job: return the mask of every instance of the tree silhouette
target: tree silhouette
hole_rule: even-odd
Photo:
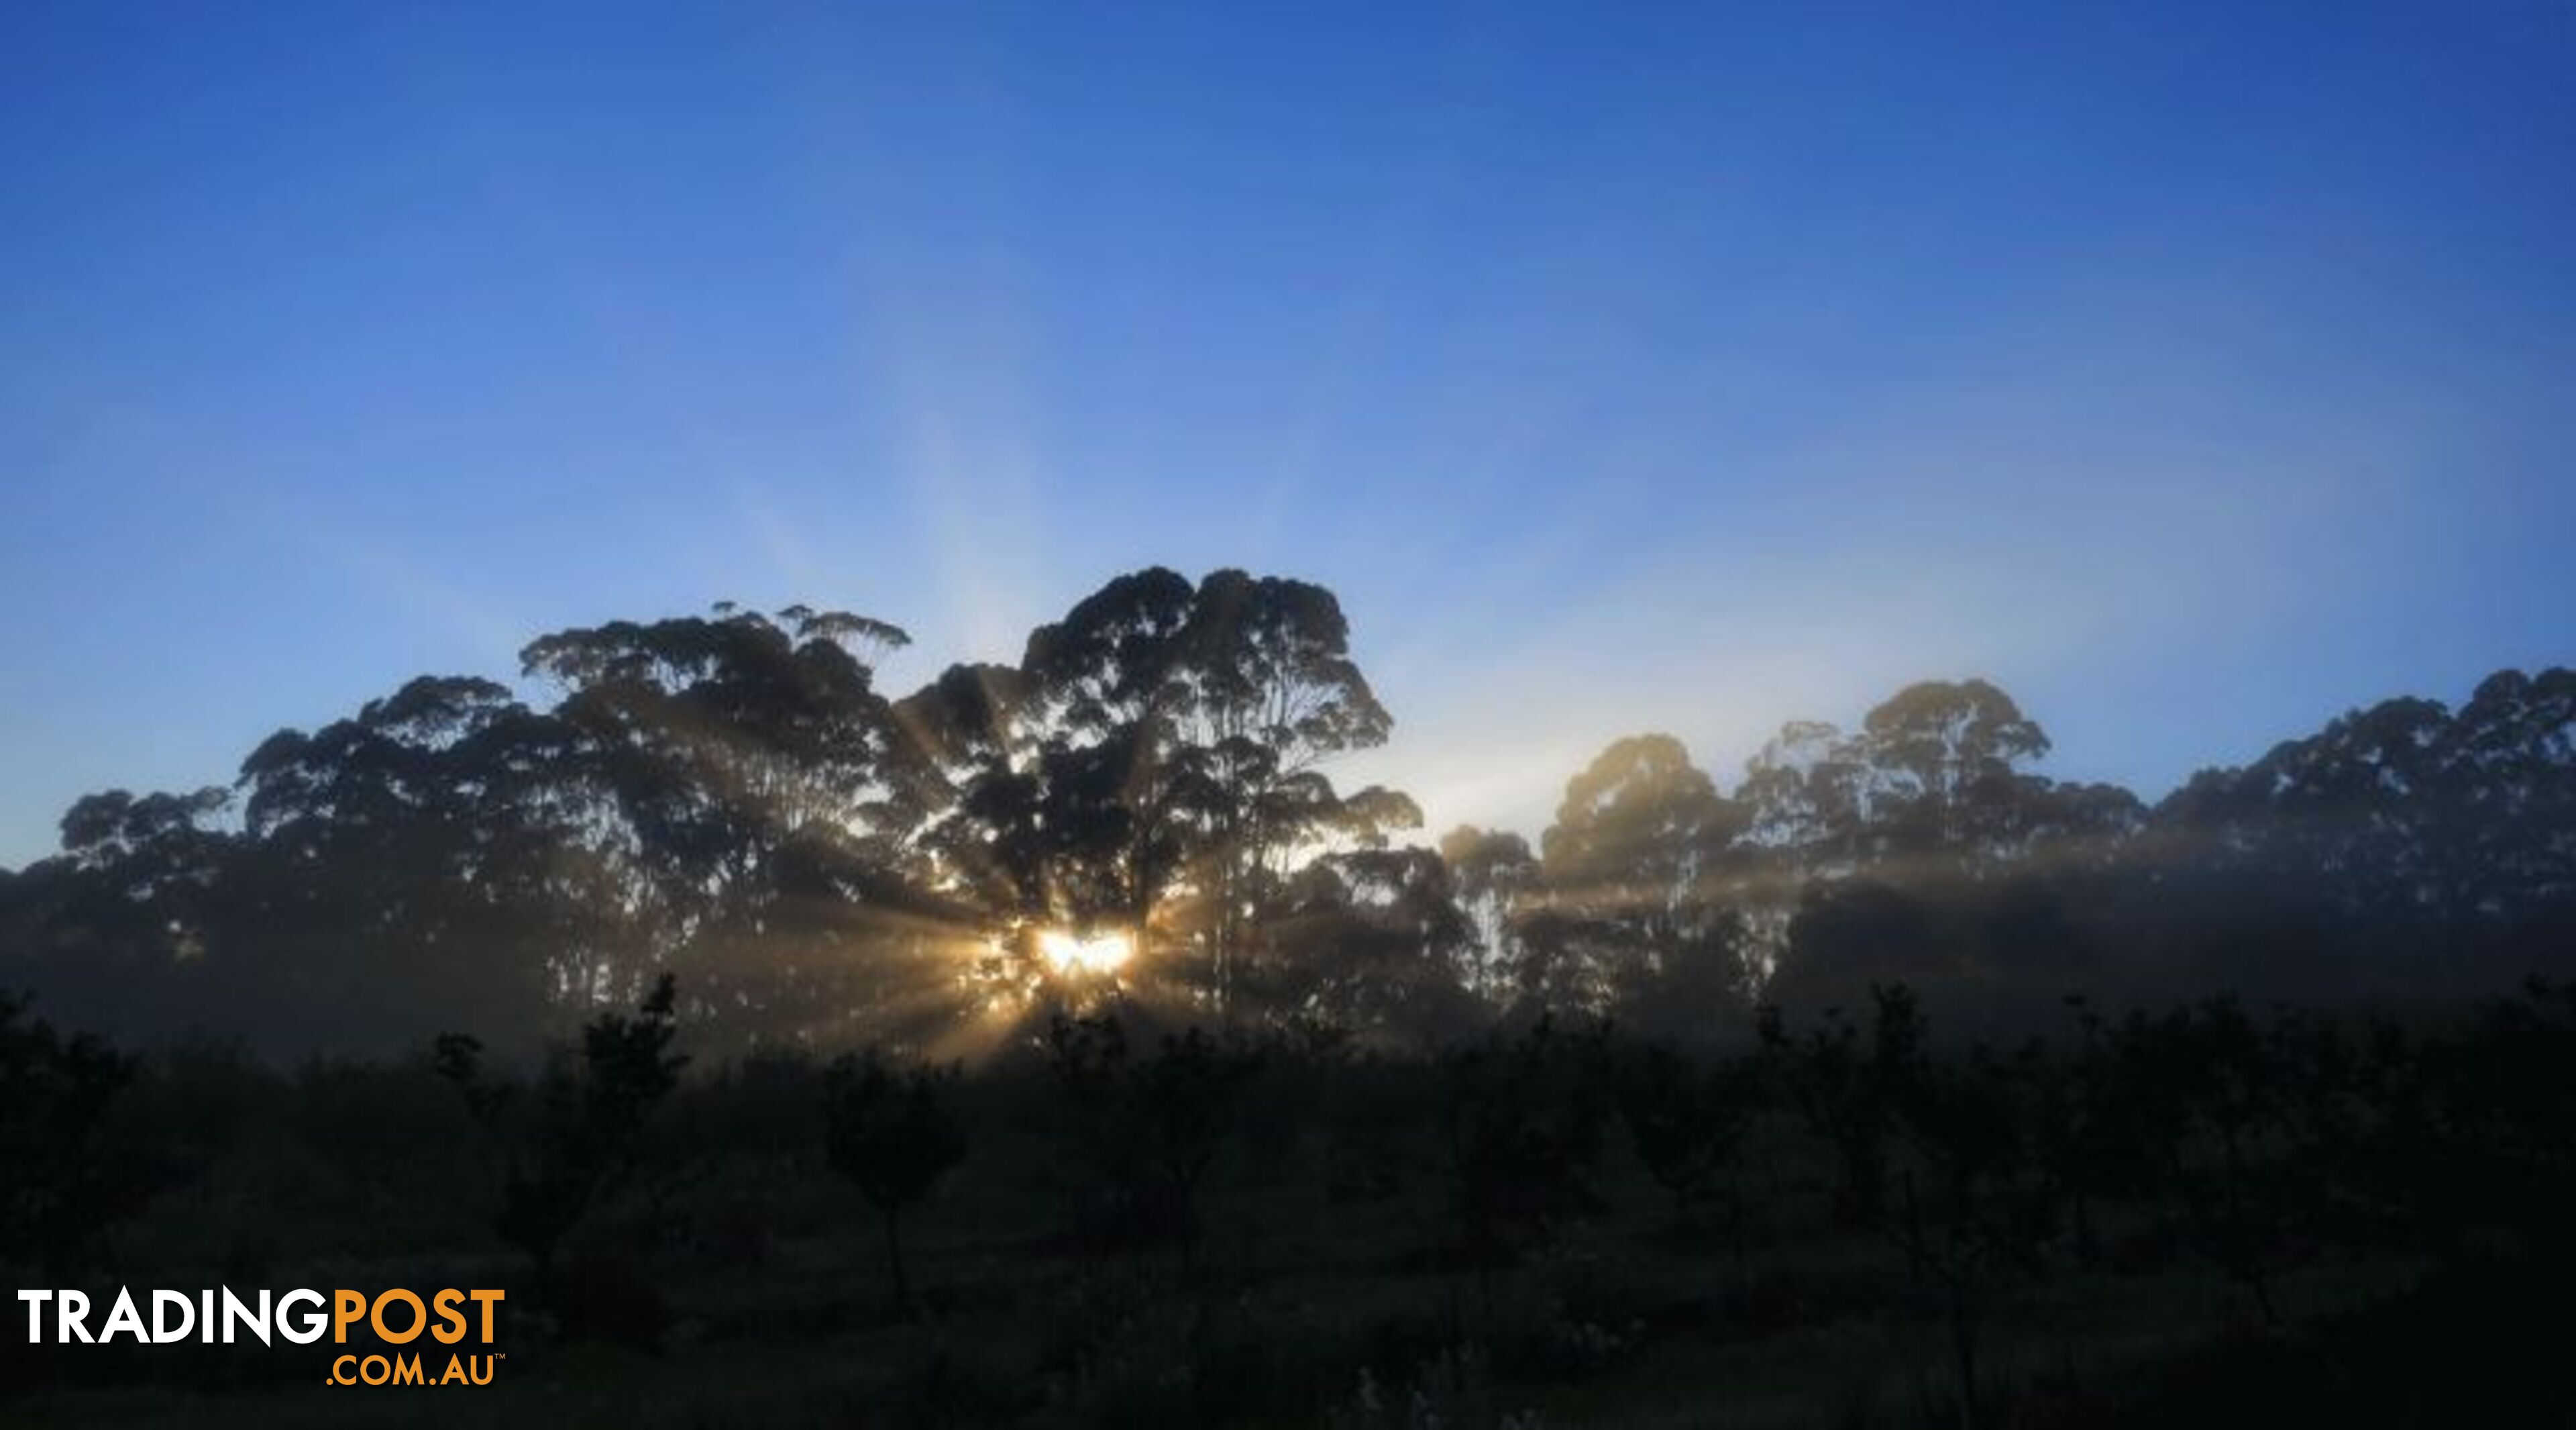
[[[2050,740],[2006,694],[1984,680],[1925,682],[1909,686],[1869,712],[1864,722],[1863,745],[1875,777],[1871,815],[1881,856],[1909,856],[1954,851],[1973,865],[1995,857],[1998,844],[2009,847],[2021,820],[2019,766],[2048,753]]]
[[[1675,1224],[1688,1227],[1712,1190],[1726,1189],[1728,1228],[1740,1263],[1743,1249],[1741,1196],[1733,1181],[1745,1131],[1760,1102],[1759,1070],[1750,1063],[1730,1058],[1701,1061],[1667,1043],[1650,1043],[1620,1065],[1616,1085],[1617,1103],[1640,1161],[1671,1199]]]
[[[137,1073],[138,1062],[88,1034],[61,1035],[46,1018],[28,1018],[26,999],[0,991],[0,1158],[11,1170],[0,1190],[0,1262],[39,1266],[55,1285],[65,1284],[102,1254],[106,1228],[138,1210],[160,1181],[156,1171],[126,1151],[107,1146],[103,1133],[110,1108]]]
[[[2036,774],[2050,738],[2003,689],[1977,678],[1906,685],[1846,729],[1795,720],[1724,790],[1665,734],[1618,739],[1575,775],[1542,838],[1463,828],[1432,852],[1411,839],[1422,812],[1393,790],[1338,790],[1325,768],[1389,738],[1392,720],[1352,660],[1341,606],[1322,586],[1224,569],[1192,580],[1158,567],[1116,577],[1032,633],[1017,664],[955,666],[899,702],[878,692],[873,662],[906,638],[882,620],[803,607],[565,628],[522,651],[528,693],[476,676],[420,676],[318,728],[282,730],[250,751],[231,790],[86,796],[65,812],[62,852],[0,881],[0,973],[41,990],[56,1015],[121,1036],[211,1027],[284,1051],[411,1046],[437,1027],[472,1027],[511,1056],[546,1044],[680,970],[706,1046],[945,1049],[1023,1040],[1045,1006],[1117,995],[1180,1026],[1345,1022],[1382,1046],[1455,1035],[1485,1016],[1598,1015],[1678,1040],[1722,1038],[1754,1001],[1857,1008],[1871,982],[1906,981],[1981,1033],[2043,1026],[2068,992],[2141,1003],[2227,990],[2252,998],[2467,997],[2565,965],[2576,940],[2576,673],[2498,671],[2461,707],[2404,698],[2350,713],[2241,767],[2206,769],[2151,810],[2126,790]],[[1124,933],[1136,954],[1111,978],[1046,962],[1039,932]]]
[[[1595,1023],[1569,1031],[1544,1015],[1508,1040],[1499,1034],[1450,1050],[1443,1058],[1447,1144],[1453,1199],[1464,1254],[1477,1266],[1488,1269],[1554,1237],[1568,1222],[1598,1205],[1591,1181],[1614,1102],[1606,1025]]]
[[[1069,1151],[1093,1170],[1113,1195],[1111,1231],[1120,1223],[1156,1225],[1171,1237],[1185,1275],[1196,1271],[1200,1186],[1237,1122],[1244,1093],[1261,1064],[1255,1049],[1218,1039],[1195,1026],[1163,1038],[1150,1058],[1130,1058],[1124,1026],[1113,1013],[1073,1019],[1058,1013],[1049,1026],[1051,1064],[1068,1111]]]
[[[1964,1427],[1981,1419],[1980,1332],[1988,1303],[2004,1278],[2039,1276],[2060,1229],[2060,1196],[2040,1153],[2040,1111],[2053,1073],[2036,1046],[2009,1060],[1978,1044],[1963,1058],[1926,1061],[1897,1088],[1895,1123],[1914,1157],[1902,1180],[1902,1208],[1891,1226],[1918,1278],[1936,1289],[1949,1332]],[[1891,1010],[1890,1002],[1907,998],[1901,989],[1881,989],[1880,1026],[1913,1018],[1910,1002]]]
[[[793,607],[773,618],[744,611],[640,625],[623,621],[545,636],[523,651],[524,670],[564,691],[556,716],[576,733],[550,783],[550,798],[577,813],[589,849],[621,874],[629,925],[642,933],[621,946],[688,969],[703,1005],[786,1010],[806,1006],[818,993],[847,994],[825,981],[834,964],[798,960],[765,932],[775,924],[826,923],[798,903],[902,885],[909,837],[937,795],[933,771],[874,685],[866,656],[906,642],[900,629],[859,616]],[[871,919],[873,904],[852,901],[839,924],[892,959],[920,957],[915,926]],[[635,996],[641,973],[612,965],[579,971],[603,1002]]]
[[[1401,1043],[1407,1035],[1457,1035],[1475,1026],[1481,1013],[1460,977],[1472,949],[1473,931],[1454,897],[1449,866],[1430,850],[1363,850],[1320,858],[1303,870],[1286,890],[1270,936],[1277,953],[1270,986],[1259,987],[1265,1004],[1380,1043]]]
[[[488,1129],[505,1140],[500,1205],[493,1224],[497,1235],[529,1256],[543,1290],[553,1291],[558,1250],[589,1208],[622,1185],[641,1159],[648,1120],[673,1089],[688,1057],[669,1051],[676,1032],[676,980],[666,973],[657,979],[634,1015],[603,1013],[583,1029],[579,1060],[551,1059],[532,1093],[531,1124],[515,1128],[500,1117],[510,1098],[487,1082],[479,1061],[480,1046],[467,1036],[443,1036],[436,1045],[434,1065],[458,1090]]]
[[[832,1063],[827,1073],[826,1148],[831,1167],[856,1184],[880,1215],[896,1315],[908,1315],[913,1306],[902,1248],[901,1219],[906,1209],[919,1203],[967,1153],[966,1135],[953,1101],[956,1071],[917,1067],[891,1068],[877,1049],[862,1055],[846,1055]]]
[[[1900,985],[1871,987],[1872,1017],[1866,1034],[1837,1007],[1830,1007],[1802,1039],[1794,1036],[1777,1005],[1760,1009],[1758,1031],[1769,1075],[1809,1127],[1833,1151],[1839,1175],[1834,1195],[1835,1220],[1846,1229],[1864,1230],[1884,1226],[1890,1145],[1902,1107],[1918,1094],[1928,1066],[1925,1022],[1910,992]]]
[[[1526,952],[1520,941],[1520,926],[1543,893],[1541,867],[1526,840],[1517,834],[1460,826],[1444,836],[1439,850],[1450,871],[1456,898],[1474,941],[1473,962],[1464,972],[1468,989],[1491,1006],[1507,1003]]]
[[[1544,904],[1522,928],[1528,958],[1535,961],[1522,980],[1525,993],[1545,1005],[1592,1012],[1611,1012],[1626,991],[1658,1021],[1671,1017],[1686,1032],[1695,1020],[1705,1027],[1742,1004],[1741,991],[1748,980],[1740,964],[1732,914],[1712,896],[1728,847],[1742,826],[1742,810],[1723,798],[1672,737],[1656,735],[1619,740],[1573,780],[1543,841]],[[1709,1000],[1695,1010],[1673,990],[1687,990]]]
[[[1000,922],[1123,931],[1142,952],[1194,946],[1203,997],[1220,1018],[1287,881],[1289,854],[1322,837],[1368,831],[1418,813],[1373,791],[1342,798],[1317,767],[1334,756],[1384,742],[1390,721],[1347,653],[1348,628],[1331,593],[1306,583],[1219,570],[1197,583],[1157,567],[1117,578],[1032,635],[1016,671],[955,667],[902,704],[903,720],[937,757],[954,796],[925,840],[959,881],[994,895]]]
[[[2280,1322],[2272,1287],[2282,1271],[2314,1254],[2321,1225],[2313,1164],[2285,1155],[2298,1081],[2307,1072],[2284,1059],[2282,1044],[2231,998],[2213,998],[2154,1019],[2134,1017],[2120,1027],[2119,1047],[2144,1110],[2145,1132],[2158,1150],[2158,1167],[2167,1190],[2178,1199],[2182,1229],[2193,1248],[2247,1292],[2267,1323]]]
[[[1248,1049],[1227,1046],[1195,1026],[1176,1037],[1165,1036],[1154,1057],[1131,1069],[1133,1111],[1146,1161],[1160,1182],[1185,1273],[1195,1272],[1200,1224],[1199,1189],[1223,1145],[1234,1129],[1245,1087],[1259,1069],[1258,1057]]]

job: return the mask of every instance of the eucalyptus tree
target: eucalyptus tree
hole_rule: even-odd
[[[1983,983],[1976,1001],[1995,1005],[2001,984],[2027,979],[2058,995],[2077,973],[2076,951],[2090,944],[2066,909],[2105,901],[2104,883],[2121,869],[2148,817],[2144,805],[2117,786],[2057,782],[2027,769],[2050,749],[2049,737],[2007,694],[1986,680],[1910,684],[1871,710],[1856,733],[1818,722],[1794,722],[1752,759],[1739,798],[1747,808],[1733,903],[1745,916],[1750,960],[1772,984],[1777,1000],[1856,1005],[1871,982],[1900,979],[1928,988]]]
[[[245,849],[226,894],[243,933],[222,954],[271,1003],[296,999],[332,1007],[343,1022],[375,1013],[391,1035],[428,1020],[518,1036],[543,1033],[549,1006],[573,1018],[639,996],[649,978],[673,962],[694,962],[701,1008],[722,1006],[739,1022],[771,1025],[816,1004],[847,1004],[852,970],[876,970],[919,921],[880,916],[904,905],[906,850],[930,787],[862,658],[902,642],[900,630],[863,617],[793,606],[773,617],[722,606],[713,616],[562,630],[529,644],[522,671],[558,697],[541,709],[489,679],[423,677],[321,729],[279,731],[245,760],[240,783]]]
[[[95,976],[114,971],[115,986],[100,989],[126,1026],[202,1026],[241,1032],[280,1046],[393,1044],[442,1019],[520,1033],[540,1025],[549,982],[544,965],[564,930],[545,921],[543,886],[560,874],[528,790],[566,733],[487,680],[419,678],[320,730],[282,730],[250,752],[234,788],[137,797],[116,790],[79,800],[64,818],[64,853],[27,871],[28,938],[33,951],[82,949],[81,964],[45,981],[78,1001]]]
[[[603,940],[583,918],[608,895],[595,868],[571,857],[573,829],[549,791],[575,741],[571,728],[522,704],[503,685],[480,679],[422,677],[315,731],[281,730],[244,760],[238,785],[247,847],[227,892],[242,931],[219,951],[231,978],[249,984],[267,1003],[300,1002],[384,1041],[414,1035],[425,1021],[472,1025],[512,1038],[534,1034],[573,966]]]
[[[1522,835],[1462,825],[1443,837],[1439,850],[1450,874],[1454,896],[1467,922],[1472,941],[1461,976],[1471,992],[1490,1005],[1508,1003],[1515,974],[1525,953],[1520,934],[1521,920],[1533,911],[1543,891],[1540,862]]]
[[[786,840],[811,828],[826,828],[873,846],[887,860],[910,831],[929,788],[925,771],[900,733],[891,704],[875,692],[865,653],[906,642],[901,630],[865,618],[796,607],[774,619],[751,612],[574,629],[539,638],[522,651],[523,671],[563,691],[555,713],[578,731],[577,790],[622,824],[645,868],[712,901],[746,879]]]
[[[1154,906],[1184,866],[1193,829],[1212,805],[1202,751],[1181,740],[1183,633],[1191,619],[1194,589],[1186,579],[1162,567],[1116,577],[1056,621],[1031,632],[1021,666],[1032,696],[1021,709],[1037,723],[1037,818],[1045,856],[1048,911],[1078,925],[1115,924],[1143,945]]]
[[[1367,832],[1404,812],[1382,793],[1342,797],[1319,767],[1336,755],[1384,742],[1391,722],[1348,653],[1348,626],[1329,590],[1303,582],[1219,570],[1196,584],[1163,567],[1120,575],[1032,634],[1017,668],[955,667],[901,705],[902,722],[942,776],[949,797],[927,839],[947,884],[979,894],[1001,927],[1057,926],[1122,933],[1141,952],[1195,951],[1207,1002],[1221,1014],[1292,866],[1335,835]]]
[[[1272,934],[1277,956],[1260,969],[1264,1004],[1381,1044],[1418,1045],[1466,1034],[1480,1022],[1483,1009],[1463,981],[1475,934],[1454,893],[1451,870],[1438,854],[1418,848],[1356,850],[1317,858],[1292,880]]]
[[[1723,899],[1723,881],[1745,820],[1742,807],[1720,795],[1676,739],[1660,734],[1619,739],[1569,782],[1555,821],[1544,834],[1539,875],[1545,892],[1534,912],[1519,923],[1524,952],[1521,995],[1532,1002],[1606,1013],[1622,1002],[1675,1032],[1711,1028],[1728,1003],[1740,1005],[1747,985],[1739,955],[1736,917]]]
[[[1049,865],[1047,835],[1036,808],[1042,788],[1035,766],[1037,722],[1025,713],[1029,684],[1017,667],[997,664],[956,664],[894,706],[900,729],[939,780],[940,802],[921,840],[934,879],[995,910],[1036,912],[1045,907]]]
[[[2302,922],[2346,945],[2397,953],[2439,947],[2457,966],[2475,966],[2459,954],[2485,946],[2514,963],[2547,957],[2576,905],[2576,717],[2576,672],[2553,668],[2532,676],[2509,670],[2490,676],[2456,714],[2437,701],[2397,698],[2337,718],[2313,735],[2283,742],[2246,767],[2203,770],[2154,811],[2156,872],[2188,900],[2167,899],[2162,912],[2208,929]],[[2369,972],[2413,981],[2431,970],[2394,964]],[[2346,956],[2346,971],[2369,968],[2365,961]]]
[[[928,978],[957,936],[909,895],[918,871],[915,840],[939,793],[935,770],[874,684],[870,659],[907,641],[901,629],[866,617],[796,606],[769,616],[722,606],[713,616],[567,630],[534,641],[521,653],[525,672],[562,692],[552,715],[572,731],[544,797],[579,829],[584,855],[615,871],[634,951],[623,964],[584,972],[586,995],[621,998],[650,967],[687,960],[702,1007],[730,1007],[768,1025],[848,996],[851,976],[898,970]]]
[[[2454,909],[2507,921],[2531,920],[2576,903],[2576,669],[2550,668],[2533,675],[2501,670],[2481,683],[2451,722],[2443,744],[2445,797],[2436,832],[2449,857],[2441,866],[2441,901]]]
[[[2338,928],[2371,933],[2382,943],[2439,914],[2442,855],[2431,836],[2441,801],[2441,751],[2449,713],[2437,702],[2408,698],[2339,717],[2313,736],[2282,742],[2248,767],[2200,771],[2158,809],[2157,819],[2166,911],[2194,924],[2192,943],[2218,966],[2192,968],[2192,974],[2234,980],[2241,970],[2227,966],[2258,957],[2277,970],[2294,950],[2286,933],[2309,945],[2300,980],[2328,975],[2324,947]]]
[[[1910,685],[1867,713],[1863,730],[1864,750],[1874,774],[1881,858],[1953,853],[1970,866],[2010,856],[2026,787],[2018,778],[2022,766],[2048,753],[2050,740],[2007,694],[1985,680],[1933,681]]]
[[[1286,872],[1285,863],[1321,831],[1358,828],[1367,839],[1379,823],[1420,824],[1419,814],[1374,792],[1342,801],[1318,767],[1339,754],[1384,744],[1393,721],[1349,654],[1349,627],[1336,598],[1322,585],[1225,569],[1202,578],[1182,641],[1181,674],[1190,696],[1182,705],[1181,740],[1204,753],[1219,799],[1195,877],[1210,901],[1206,935],[1220,1007],[1252,924]]]
[[[1789,897],[1795,897],[1795,882],[1802,876],[1832,877],[1850,872],[1862,856],[1859,840],[1869,814],[1870,774],[1866,746],[1827,721],[1790,721],[1747,762],[1746,777],[1735,795],[1746,807],[1745,844],[1770,856],[1789,873]]]
[[[1931,991],[1937,1000],[1960,985],[1966,961],[1964,930],[1942,905],[1916,891],[1878,878],[1857,877],[1809,886],[1789,927],[1787,944],[1764,991],[1766,1001],[1803,1015],[1834,1009],[1855,1013],[1871,1005],[1873,988],[1900,983]]]
[[[2055,840],[2118,841],[2142,822],[2143,810],[2123,792],[2106,786],[2062,786],[2026,770],[2051,748],[2048,736],[2007,694],[1984,679],[1912,683],[1872,709],[1856,733],[1815,721],[1792,722],[1751,761],[1739,798],[1747,805],[1745,843],[1769,857],[1794,898],[1798,884],[1865,874],[1901,881],[1992,876],[2026,861]]]
[[[8,881],[0,914],[0,948],[12,965],[0,971],[0,989],[29,983],[42,989],[50,1007],[82,1025],[123,1033],[164,1030],[189,1014],[203,990],[204,954],[228,925],[225,885],[241,851],[233,800],[221,787],[182,793],[133,794],[119,788],[75,801],[60,822],[62,853],[32,863]]]

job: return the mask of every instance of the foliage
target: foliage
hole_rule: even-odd
[[[862,1055],[844,1055],[827,1069],[825,1145],[831,1167],[856,1184],[883,1219],[888,1266],[898,1315],[910,1310],[911,1296],[902,1253],[900,1230],[902,1212],[920,1202],[967,1153],[966,1133],[954,1104],[955,1070],[890,1066],[878,1049]]]
[[[1745,1058],[1700,1059],[1667,1043],[1652,1043],[1622,1062],[1615,1085],[1619,1110],[1639,1159],[1672,1199],[1676,1221],[1687,1225],[1709,1193],[1723,1183],[1732,1186],[1748,1125],[1760,1101],[1759,1066]],[[1733,1206],[1729,1217],[1740,1232],[1740,1206]]]
[[[1283,577],[1145,569],[1116,577],[1031,633],[1016,663],[951,666],[907,696],[880,691],[875,663],[907,637],[876,618],[803,606],[568,627],[526,645],[516,686],[476,676],[420,676],[318,728],[282,730],[250,751],[230,789],[88,795],[64,813],[62,852],[0,881],[0,976],[38,988],[55,1014],[127,1036],[212,1029],[288,1055],[409,1048],[437,1027],[468,1027],[511,1059],[562,1041],[675,970],[709,1049],[886,1047],[912,1059],[1039,1039],[1046,1007],[1135,1006],[1169,1023],[1258,1031],[1323,1020],[1377,1050],[1416,1049],[1502,1022],[1603,1017],[1686,1046],[1720,1039],[1760,1002],[1812,1016],[1902,982],[1989,1037],[2046,1027],[2066,994],[2159,1005],[2221,992],[2304,1001],[2465,996],[2531,972],[2567,973],[2576,924],[2576,672],[2496,672],[2460,707],[2402,698],[2348,714],[2241,767],[2207,769],[2152,809],[2128,791],[2040,774],[2051,737],[2005,690],[1979,678],[1912,683],[1851,727],[1794,720],[1726,786],[1669,733],[1622,735],[1574,774],[1538,837],[1465,827],[1424,848],[1419,807],[1397,790],[1336,786],[1333,764],[1388,740],[1393,719],[1352,657],[1349,623],[1329,589]],[[1132,953],[1114,971],[1051,965],[1041,952],[1056,935],[1122,937]]]
[[[1241,1116],[1246,1091],[1262,1065],[1259,1051],[1236,1041],[1221,1040],[1195,1026],[1163,1038],[1150,1058],[1131,1058],[1123,1022],[1113,1013],[1073,1019],[1058,1013],[1049,1026],[1050,1065],[1069,1114],[1064,1124],[1072,1160],[1088,1169],[1109,1196],[1109,1233],[1140,1224],[1162,1228],[1173,1240],[1185,1270],[1194,1265],[1199,1227],[1198,1190]]]
[[[714,1365],[758,1366],[724,1391],[738,1416],[831,1419],[870,1405],[937,1422],[1375,1423],[1425,1413],[1489,1424],[1526,1405],[1578,1423],[1617,1422],[1752,1387],[1768,1413],[1883,1423],[2104,1423],[2145,1404],[2173,1414],[2228,1410],[2269,1372],[2327,1405],[2354,1406],[2353,1376],[2397,1406],[2473,1405],[2479,1423],[2550,1423],[2564,1398],[2533,1338],[2576,1261],[2564,1211],[2576,1188],[2565,1084],[2576,1068],[2576,993],[2546,981],[2472,1008],[2408,1020],[2207,1000],[2107,1013],[2083,1003],[2047,1035],[2002,1045],[1965,1035],[1907,989],[1883,984],[1860,1019],[1769,1013],[1758,1040],[1705,1048],[1543,1018],[1420,1058],[1332,1041],[1160,1029],[1135,1008],[1056,1020],[1044,1055],[946,1069],[880,1050],[834,1063],[768,1053],[707,1075],[679,1064],[675,990],[596,1024],[580,1052],[522,1079],[460,1034],[407,1064],[315,1063],[288,1077],[206,1047],[125,1056],[6,1017],[13,1070],[92,1050],[123,1065],[115,1094],[82,1114],[101,1168],[144,1130],[184,1179],[166,1198],[104,1197],[92,1211],[123,1253],[167,1279],[399,1278],[489,1258],[493,1227],[456,1203],[473,1121],[502,1169],[629,1167],[594,1193],[508,1335],[532,1390],[495,1392],[496,1408],[649,1378],[618,1413],[657,1424],[707,1413]],[[254,1355],[119,1361],[93,1347],[9,1349],[10,1388],[57,1396],[77,1420],[91,1382],[136,1396],[134,1373],[193,1389],[270,1375]],[[852,1184],[902,1221],[901,1257],[939,1285],[936,1316],[883,1318],[845,1211]],[[1177,1259],[1117,1237],[1065,1246],[1046,1236],[1048,1175],[1068,1171],[1115,1191]],[[1360,1203],[1331,1197],[1338,1146],[1445,1170]],[[1745,1233],[1721,1251],[1671,1223],[1722,1188]],[[720,1213],[767,1229],[775,1258],[746,1264],[697,1236]],[[603,1337],[653,1343],[660,1357],[593,1362]],[[6,1126],[49,1104],[13,1073]],[[273,1386],[310,1399],[308,1366],[285,1358]],[[1865,1214],[1848,1173],[1858,1165],[1879,1189]],[[956,1135],[971,1107],[981,1129],[971,1163]],[[2441,1389],[2461,1364],[2486,1379]]]
[[[486,1081],[475,1039],[457,1035],[443,1036],[436,1045],[435,1066],[504,1146],[496,1234],[529,1256],[543,1285],[552,1278],[560,1246],[591,1207],[631,1177],[643,1155],[647,1122],[676,1086],[688,1056],[670,1051],[676,1032],[676,979],[660,976],[634,1016],[606,1013],[585,1026],[579,1062],[553,1058],[524,1098],[512,1098],[512,1090]],[[502,1115],[513,1100],[527,1104],[528,1121],[512,1124]]]
[[[0,991],[0,1163],[10,1170],[0,1185],[0,1263],[41,1267],[51,1284],[60,1285],[101,1257],[106,1228],[137,1210],[161,1180],[160,1168],[107,1140],[107,1119],[114,1103],[136,1074],[138,1061],[85,1032],[63,1037],[47,1019],[27,1017],[27,1000]]]
[[[1513,1037],[1496,1034],[1446,1053],[1446,1136],[1455,1215],[1464,1254],[1480,1265],[1494,1265],[1553,1238],[1567,1223],[1595,1208],[1597,1196],[1592,1183],[1612,1105],[1607,1025],[1595,1023],[1567,1030],[1545,1015]]]

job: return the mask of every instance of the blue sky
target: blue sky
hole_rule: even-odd
[[[800,5],[78,5],[0,8],[0,861],[43,854],[62,806],[85,790],[216,783],[271,729],[324,722],[419,671],[509,674],[525,638],[566,624],[805,599],[894,619],[919,639],[886,678],[905,689],[951,658],[1011,658],[1024,632],[1112,573],[1150,562],[1300,574],[1337,589],[1399,729],[1351,774],[1413,786],[1433,818],[1538,826],[1579,762],[1619,733],[1670,729],[1724,780],[1782,719],[1854,719],[1906,679],[1980,673],[2004,683],[2059,741],[2051,772],[2163,789],[2385,693],[2461,697],[2483,671],[2576,659],[2576,10],[2563,4],[2010,6]]]

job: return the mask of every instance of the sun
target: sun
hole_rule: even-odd
[[[1038,951],[1058,973],[1098,975],[1113,972],[1129,960],[1133,952],[1131,940],[1125,935],[1114,932],[1082,936],[1061,928],[1039,931],[1036,942]]]

